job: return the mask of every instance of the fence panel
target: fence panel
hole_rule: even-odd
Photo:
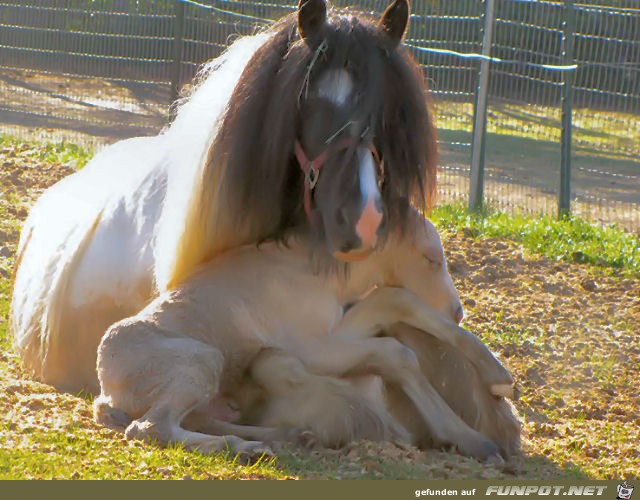
[[[573,213],[601,221],[617,221],[627,227],[640,230],[640,11],[637,0],[611,2],[614,6],[598,6],[594,1],[576,0],[576,27],[575,50],[578,67],[575,77],[573,121],[573,145],[574,151],[572,174]]]
[[[489,86],[485,168],[485,201],[503,209],[555,213],[557,202],[561,148],[560,143],[561,110],[560,105],[562,72],[548,68],[562,65],[561,52],[563,9],[563,2],[503,0],[497,3],[495,27],[491,56],[504,62],[492,63]]]
[[[0,4],[0,114],[3,127],[8,133],[95,142],[108,142],[122,138],[156,133],[166,122],[169,89],[166,78],[171,62],[169,55],[173,36],[173,2],[128,1],[36,0],[32,1],[2,0]]]

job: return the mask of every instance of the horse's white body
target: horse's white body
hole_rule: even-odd
[[[212,140],[233,90],[247,62],[270,35],[262,34],[239,39],[219,58],[209,63],[204,70],[202,82],[180,109],[174,123],[159,136],[126,140],[106,148],[83,169],[50,188],[38,201],[25,224],[19,247],[19,260],[12,305],[12,327],[16,344],[23,356],[26,365],[36,376],[65,390],[74,391],[81,389],[96,390],[95,353],[100,338],[109,324],[141,309],[158,291],[165,289],[172,275],[188,209]],[[216,243],[221,249],[243,243],[241,234],[224,233],[231,241],[222,236]]]

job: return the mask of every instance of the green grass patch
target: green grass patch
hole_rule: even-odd
[[[542,215],[509,214],[489,207],[477,212],[470,212],[461,204],[446,204],[435,209],[430,217],[440,229],[466,230],[476,237],[491,237],[512,239],[522,244],[525,249],[554,259],[587,264],[620,270],[623,274],[632,277],[640,276],[640,238],[636,235],[626,232],[615,225],[600,225],[578,218],[559,220],[552,216]]]
[[[55,163],[68,165],[78,169],[84,167],[95,154],[95,150],[80,145],[65,141],[59,142],[40,142],[28,141],[15,137],[4,134],[0,134],[0,149],[9,149],[11,153],[25,157],[45,163]]]
[[[11,285],[9,279],[0,279],[0,352],[9,348],[8,343],[7,336],[9,312],[9,307],[10,303],[9,296]]]
[[[106,436],[97,438],[79,426],[57,431],[34,428],[29,433],[14,435],[15,443],[3,443],[9,445],[0,450],[0,479],[186,479],[285,479],[292,476],[285,471],[279,470],[274,459],[262,460],[252,465],[243,465],[232,454],[226,453],[210,456],[186,451],[180,447],[159,448],[139,442],[118,441],[117,453],[112,449],[115,438]],[[11,435],[11,429],[5,429],[4,436]]]

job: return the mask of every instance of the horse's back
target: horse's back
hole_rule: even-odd
[[[46,191],[33,208],[24,226],[20,243],[12,306],[12,328],[16,345],[22,354],[25,364],[39,378],[70,391],[94,385],[95,380],[86,381],[73,372],[73,367],[80,364],[95,365],[95,347],[104,328],[136,303],[141,307],[151,291],[152,279],[150,243],[154,224],[158,217],[164,188],[161,148],[156,138],[137,138],[118,143],[105,149],[82,170],[64,179]]]

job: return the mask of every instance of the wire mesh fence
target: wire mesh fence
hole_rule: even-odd
[[[254,32],[257,28],[294,10],[295,0],[0,0],[0,132],[25,138],[65,140],[103,145],[125,137],[155,134],[169,122],[173,86],[187,87],[203,62],[221,53],[235,37]],[[566,27],[566,1],[496,0],[488,91],[485,175],[485,200],[508,209],[556,213],[561,154],[561,117],[562,73],[554,67],[563,66],[563,32]],[[636,0],[575,0],[574,60],[578,67],[573,74],[573,128],[572,211],[596,220],[616,221],[632,230],[640,230],[640,12]],[[421,66],[435,97],[441,151],[440,200],[468,199],[471,147],[486,2],[470,0],[415,1],[406,43]],[[364,12],[381,13],[389,0],[333,0],[337,7],[353,5]]]
[[[490,79],[485,171],[487,199],[504,208],[517,208],[532,212],[556,213],[561,163],[561,104],[564,72],[563,43],[568,15],[573,16],[573,60],[577,67],[571,79],[573,83],[572,108],[571,208],[573,213],[601,221],[615,220],[629,228],[640,228],[640,139],[638,124],[640,85],[640,42],[639,34],[640,10],[630,7],[636,2],[616,2],[615,6],[596,6],[584,1],[560,2],[515,0],[498,2],[491,56],[510,62],[493,64]]]

